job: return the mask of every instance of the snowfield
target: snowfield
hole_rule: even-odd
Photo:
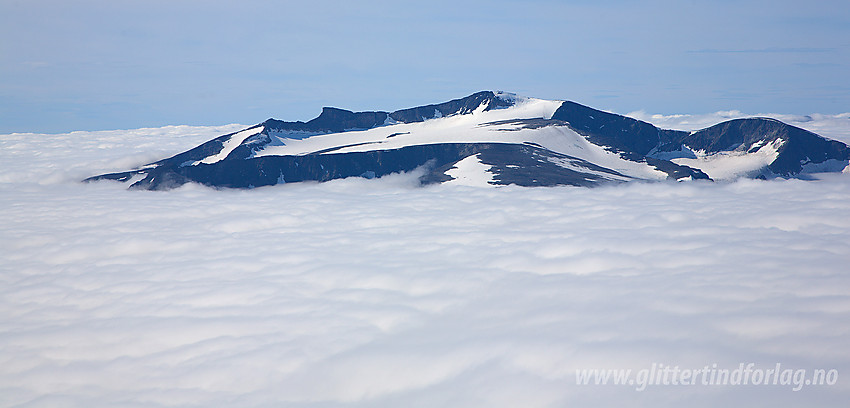
[[[79,183],[86,176],[146,164],[246,126],[230,125],[119,131],[0,135],[0,407],[442,407],[691,406],[844,407],[850,392],[850,173],[825,175],[813,181],[794,180],[628,184],[595,188],[475,187],[486,183],[480,162],[470,160],[458,169],[461,182],[418,188],[413,174],[221,191],[190,184],[168,192],[128,191],[120,182]],[[713,365],[734,370],[741,363],[771,368],[838,370],[835,385],[808,385],[795,392],[790,385],[678,386],[577,385],[576,369],[648,369],[655,363],[694,369]],[[786,122],[850,143],[850,115],[811,115]],[[645,115],[642,119],[681,129],[706,117]]]
[[[379,127],[366,130],[335,133],[304,138],[282,138],[281,143],[262,150],[256,154],[257,157],[273,155],[297,155],[333,149],[333,153],[340,153],[373,150],[376,144],[382,149],[392,149],[421,144],[479,142],[522,142],[530,139],[522,132],[516,132],[508,137],[499,132],[495,132],[493,126],[482,126],[483,123],[492,123],[519,118],[529,119],[536,118],[550,119],[562,102],[523,97],[512,96],[517,104],[511,107],[484,111],[489,105],[483,104],[473,112],[412,123],[397,123],[390,127]],[[338,146],[352,145],[338,150]],[[576,134],[575,138],[582,138]]]

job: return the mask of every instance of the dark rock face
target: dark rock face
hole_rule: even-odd
[[[268,129],[325,133],[332,133],[358,129],[358,130],[367,129],[382,125],[388,117],[388,113],[384,112],[354,112],[342,109],[329,107],[325,107],[320,115],[316,118],[307,122],[287,122],[270,119],[263,123]]]
[[[626,158],[639,161],[653,149],[664,141],[688,132],[662,130],[648,123],[631,118],[598,110],[572,102],[567,101],[556,111],[552,118],[568,122],[570,127],[580,134],[588,138],[592,143],[610,148],[614,151],[621,153]]]
[[[429,105],[395,111],[389,115],[394,120],[404,123],[422,122],[424,120],[453,115],[470,113],[486,103],[485,111],[499,108],[512,106],[511,102],[498,98],[492,91],[482,91],[466,97],[439,104]]]
[[[779,148],[780,156],[768,167],[772,172],[779,175],[789,177],[800,173],[804,165],[811,164],[820,164],[832,160],[839,162],[841,167],[846,167],[850,159],[850,148],[842,142],[826,139],[803,129],[793,128],[786,143]]]
[[[616,171],[599,166],[579,158],[573,157],[535,146],[514,144],[493,144],[478,156],[483,164],[492,166],[491,171],[494,175],[492,184],[503,185],[513,184],[523,186],[555,186],[559,185],[588,186],[627,180],[631,178]],[[556,164],[558,162],[569,164],[573,169]]]
[[[273,141],[272,132],[299,133],[296,139],[316,135],[369,129],[394,123],[413,123],[439,117],[510,107],[515,101],[485,90],[457,100],[391,112],[355,112],[334,108],[324,108],[320,116],[307,122],[288,122],[271,119],[242,131],[263,127],[213,163],[203,163],[204,159],[221,153],[226,143],[238,132],[218,137],[187,151],[134,170],[91,177],[85,181],[105,179],[123,181],[138,179],[130,188],[158,190],[174,188],[189,182],[224,188],[248,188],[303,181],[324,181],[348,177],[371,178],[423,168],[425,173],[419,180],[424,184],[445,182],[453,178],[446,173],[460,161],[473,155],[486,167],[495,185],[546,186],[562,185],[591,186],[606,183],[631,181],[633,177],[582,159],[553,151],[533,142],[515,143],[476,142],[470,143],[436,143],[413,145],[399,148],[337,153],[341,149],[380,143],[372,141],[356,142],[326,148],[303,155],[254,155]],[[750,154],[771,143],[778,148],[776,158],[754,177],[795,177],[808,165],[841,169],[850,162],[850,148],[846,145],[772,119],[758,118],[733,120],[693,132],[660,129],[646,122],[598,110],[572,102],[563,102],[551,118],[521,118],[484,123],[479,126],[505,127],[493,130],[507,132],[523,129],[539,129],[551,127],[572,129],[590,142],[617,154],[621,159],[641,163],[667,174],[669,179],[710,179],[703,171],[669,161],[676,157],[695,157],[693,152]],[[410,133],[397,132],[389,135],[387,139]]]
[[[725,122],[689,134],[679,135],[669,143],[676,145],[684,144],[695,150],[701,150],[711,153],[734,150],[742,146],[750,146],[761,141],[772,142],[778,139],[787,139],[789,133],[793,127],[778,121],[767,119],[753,118],[755,119],[738,119]]]

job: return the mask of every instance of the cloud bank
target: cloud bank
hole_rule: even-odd
[[[82,406],[97,407],[130,406],[448,407],[663,406],[712,407],[733,402],[780,406],[843,406],[850,394],[850,350],[850,276],[850,180],[845,173],[811,181],[742,181],[733,183],[637,184],[598,188],[480,188],[445,185],[414,189],[411,175],[280,186],[244,191],[217,191],[192,185],[168,192],[127,191],[115,183],[79,184],[78,178],[172,154],[239,126],[230,128],[181,127],[52,135],[2,135],[0,143],[0,407]],[[734,369],[740,362],[800,369],[838,369],[842,375],[834,386],[810,386],[796,392],[785,386],[657,386],[638,393],[632,387],[576,385],[576,368],[648,368],[652,363],[697,368],[714,363]]]

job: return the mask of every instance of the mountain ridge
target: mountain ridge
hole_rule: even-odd
[[[562,185],[585,186],[641,180],[677,180],[791,177],[803,177],[807,170],[840,171],[850,168],[850,149],[844,144],[770,118],[735,119],[690,132],[658,128],[650,123],[568,101],[552,101],[523,97],[503,92],[483,91],[450,101],[389,112],[379,111],[356,112],[326,106],[314,120],[289,122],[270,119],[237,132],[223,135],[176,155],[131,170],[94,176],[84,181],[111,180],[126,182],[133,188],[157,190],[175,188],[190,181],[221,188],[247,188],[301,181],[322,181],[355,176],[370,178],[422,168],[421,183],[456,182],[459,161],[475,156],[474,168],[491,185],[549,186]]]

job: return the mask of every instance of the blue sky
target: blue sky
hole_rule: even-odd
[[[271,117],[287,120],[307,120],[316,116],[324,105],[356,110],[391,110],[457,98],[484,89],[504,90],[535,97],[569,100],[616,112],[700,113],[734,109],[755,113],[840,113],[850,111],[850,9],[844,1],[449,1],[409,2],[369,0],[355,2],[307,1],[80,1],[0,0],[0,132],[54,132],[151,127],[173,124],[253,124]]]

